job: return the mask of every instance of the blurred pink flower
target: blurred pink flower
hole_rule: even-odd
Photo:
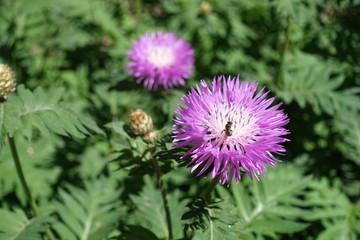
[[[128,66],[128,70],[131,75],[137,78],[137,83],[143,82],[145,87],[155,90],[160,86],[162,86],[166,89],[176,87],[180,85],[185,85],[185,81],[190,75],[194,66],[194,52],[189,43],[179,37],[178,39],[174,33],[160,33],[153,33],[145,34],[138,40],[133,42],[133,48],[127,53],[130,60]]]

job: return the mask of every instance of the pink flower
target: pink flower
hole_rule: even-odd
[[[191,156],[191,160],[186,166],[193,166],[191,171],[198,171],[197,176],[207,172],[213,178],[219,177],[219,181],[222,185],[227,181],[229,187],[234,176],[237,184],[241,178],[240,170],[245,170],[250,177],[258,179],[266,172],[265,164],[275,167],[275,161],[279,161],[273,154],[284,154],[286,149],[280,144],[289,140],[281,136],[289,134],[288,130],[282,127],[289,122],[288,116],[278,109],[282,103],[270,107],[276,97],[266,99],[268,92],[264,92],[264,88],[255,93],[258,85],[255,81],[249,84],[247,79],[240,83],[239,76],[232,79],[221,76],[214,79],[210,86],[203,79],[199,85],[182,98],[185,107],[179,106],[177,112],[180,116],[174,119],[176,128],[173,128],[175,147],[188,145],[192,146],[182,158],[186,156]]]
[[[178,39],[174,33],[160,33],[152,33],[143,35],[139,40],[133,43],[133,48],[127,53],[130,60],[128,66],[128,70],[131,75],[137,78],[137,83],[143,82],[145,87],[155,90],[160,86],[164,87],[166,89],[176,87],[180,85],[185,85],[185,79],[189,78],[190,75],[194,66],[194,60],[193,56],[194,52],[189,43],[179,37]]]

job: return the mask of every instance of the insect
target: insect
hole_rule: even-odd
[[[226,136],[232,136],[233,132],[232,128],[231,130],[233,123],[232,121],[228,121],[225,126],[225,129],[222,131],[225,132]]]

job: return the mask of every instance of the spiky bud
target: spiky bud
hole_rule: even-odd
[[[6,96],[10,93],[15,91],[16,87],[16,81],[14,72],[10,69],[10,67],[5,64],[0,64],[0,98],[2,99],[6,99]]]
[[[151,117],[141,109],[135,109],[137,110],[132,110],[130,116],[130,125],[132,132],[136,135],[144,135],[152,130],[153,130],[153,123]]]

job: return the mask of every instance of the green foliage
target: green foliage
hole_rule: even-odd
[[[41,234],[46,230],[48,221],[49,221],[49,217],[42,216],[34,218],[29,219],[26,215],[23,210],[15,208],[14,211],[9,211],[4,209],[0,209],[0,239],[15,240],[37,239],[41,239]]]
[[[84,182],[84,189],[80,189],[70,185],[65,188],[67,189],[60,189],[59,194],[59,200],[52,203],[52,206],[61,221],[54,223],[53,227],[60,237],[60,239],[104,239],[115,226],[122,212],[117,209],[118,204],[117,201],[122,191],[113,183],[104,177],[99,177],[101,178],[91,181]]]
[[[301,108],[305,108],[306,104],[310,105],[316,113],[324,112],[331,115],[343,109],[353,109],[360,110],[360,98],[358,95],[360,88],[356,87],[339,90],[345,80],[344,76],[338,76],[332,79],[333,69],[332,64],[322,62],[314,57],[313,56],[301,53],[295,53],[292,55],[289,54],[285,62],[286,69],[281,87],[277,92],[282,97],[286,103],[291,103],[294,99]]]
[[[359,24],[360,0],[329,1],[281,0],[224,1],[210,0],[143,1],[139,0],[99,0],[85,1],[57,0],[56,4],[45,0],[2,0],[0,11],[0,62],[8,64],[16,73],[19,86],[0,106],[0,239],[48,239],[44,232],[50,225],[57,239],[167,239],[166,219],[159,188],[156,184],[152,157],[158,158],[169,203],[175,238],[184,240],[197,239],[359,239],[360,153],[360,28]],[[202,79],[209,80],[218,75],[238,75],[264,85],[279,102],[283,101],[284,112],[289,115],[290,142],[285,143],[286,156],[259,181],[250,181],[245,174],[238,185],[233,184],[229,189],[219,185],[215,190],[213,202],[207,203],[198,197],[206,186],[206,180],[195,177],[184,165],[189,158],[178,159],[188,150],[184,147],[174,149],[170,133],[176,108],[183,94]],[[126,70],[127,60],[126,54],[134,40],[144,33],[153,31],[171,31],[189,41],[195,51],[195,72],[183,87],[170,90],[149,91],[136,83]],[[152,146],[131,133],[128,123],[129,112],[137,108],[143,109],[152,117],[159,141]],[[43,215],[33,216],[17,175],[7,140],[7,134],[14,137],[25,176],[31,192]]]
[[[26,179],[30,181],[29,187],[34,197],[38,199],[44,200],[50,197],[53,193],[53,186],[57,181],[61,171],[61,167],[55,165],[53,160],[55,152],[55,145],[48,139],[40,139],[30,142],[21,137],[16,139],[17,148],[19,156],[22,161],[22,168],[26,175]],[[1,186],[0,197],[4,197],[14,191],[16,195],[24,206],[26,201],[25,195],[21,186],[18,182],[19,182],[14,163],[10,151],[7,145],[2,161],[0,161],[0,184]]]
[[[336,187],[331,188],[327,179],[324,178],[317,181],[313,181],[310,185],[311,191],[307,194],[306,203],[312,207],[312,211],[305,218],[311,221],[320,221],[325,229],[317,236],[319,240],[345,239],[354,240],[360,238],[360,201],[352,203],[347,196]]]
[[[215,201],[209,204],[201,198],[200,198],[188,204],[189,211],[182,216],[182,220],[189,222],[185,224],[185,230],[191,234],[193,230],[198,230],[194,238],[193,239],[205,240],[206,239],[239,239],[236,235],[239,235],[239,229],[235,228],[234,223],[238,220],[234,215],[230,214],[233,209],[233,206],[231,206],[225,202],[221,201]]]
[[[360,120],[359,122],[360,116],[359,112],[346,110],[341,110],[337,116],[335,120],[335,124],[342,132],[342,150],[346,156],[360,166]]]
[[[160,239],[166,238],[168,234],[167,226],[163,204],[160,191],[155,187],[153,181],[148,175],[144,175],[144,185],[142,191],[137,195],[130,195],[130,198],[137,207],[139,212],[134,213],[138,216],[142,218],[142,227],[149,230]],[[186,202],[180,199],[180,191],[176,191],[173,193],[168,195],[167,199],[169,203],[169,207],[170,211],[174,235],[177,239],[182,237],[181,219],[186,203]]]
[[[25,89],[23,85],[19,85],[17,89],[18,96],[11,96],[8,101],[5,109],[12,109],[9,113],[5,111],[5,115],[9,117],[2,123],[11,136],[12,135],[19,130],[26,136],[31,139],[34,130],[38,130],[40,134],[48,138],[51,132],[66,136],[71,136],[81,138],[85,137],[85,134],[89,134],[88,128],[98,133],[103,133],[97,126],[94,121],[79,114],[59,102],[64,89],[53,89],[47,92],[46,92],[40,87],[36,89],[33,94],[30,90]]]
[[[262,181],[248,181],[248,179],[238,185],[231,185],[230,192],[220,187],[218,188],[220,195],[231,201],[237,207],[234,211],[239,219],[235,227],[244,231],[253,238],[263,239],[266,237],[277,239],[280,234],[290,234],[301,231],[308,227],[307,223],[301,221],[309,211],[303,208],[304,203],[300,200],[305,194],[304,190],[311,180],[311,177],[302,176],[301,172],[295,168],[290,166],[284,167],[278,166],[277,169],[272,169]]]

